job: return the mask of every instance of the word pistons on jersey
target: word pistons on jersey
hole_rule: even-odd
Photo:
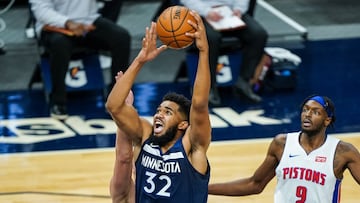
[[[294,179],[303,180],[311,182],[322,185],[325,185],[326,178],[326,174],[310,169],[299,167],[287,167],[282,169],[283,171],[283,179]]]

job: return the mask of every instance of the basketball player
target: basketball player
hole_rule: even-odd
[[[348,169],[358,184],[360,184],[360,155],[358,150],[351,144],[327,135],[326,130],[328,126],[332,126],[335,121],[335,108],[333,103],[328,97],[315,95],[306,98],[301,106],[302,110],[301,115],[301,131],[284,134],[280,134],[274,138],[269,147],[266,157],[264,161],[251,177],[236,180],[231,182],[211,184],[209,186],[209,194],[217,195],[236,196],[241,196],[261,193],[271,179],[276,175],[277,179],[277,184],[274,196],[274,202],[297,202],[301,203],[306,202],[317,202],[328,203],[340,201],[340,187],[344,171]]]
[[[200,16],[196,12],[191,12],[197,22],[187,22],[197,30],[194,34],[188,33],[186,35],[195,39],[195,43],[199,51],[199,60],[196,78],[193,88],[193,96],[191,101],[181,94],[169,93],[164,96],[162,101],[156,110],[152,124],[140,117],[134,107],[125,102],[137,75],[145,63],[152,60],[167,48],[166,44],[157,48],[156,23],[152,22],[151,27],[146,29],[146,34],[142,43],[142,49],[122,77],[118,79],[109,95],[106,106],[118,128],[131,138],[134,146],[134,156],[136,176],[135,184],[136,202],[156,202],[160,203],[183,202],[194,202],[198,203],[207,202],[210,168],[207,157],[207,152],[211,139],[211,129],[208,108],[208,100],[210,88],[210,78],[208,56],[208,44],[205,29]]]

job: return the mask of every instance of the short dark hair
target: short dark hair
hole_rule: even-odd
[[[179,111],[185,114],[187,122],[188,121],[189,121],[190,112],[191,102],[188,98],[181,94],[180,94],[173,92],[167,92],[169,93],[165,94],[162,100],[163,101],[170,101],[174,102],[179,105]]]
[[[326,96],[321,96],[316,94],[312,94],[314,95],[311,95],[306,98],[305,98],[300,107],[300,109],[304,109],[303,108],[306,102],[310,100],[315,97],[320,97],[324,101],[324,105],[322,105],[327,113],[329,117],[333,118],[332,119],[330,125],[332,127],[334,127],[334,124],[336,120],[335,111],[335,106],[333,102],[330,98]]]

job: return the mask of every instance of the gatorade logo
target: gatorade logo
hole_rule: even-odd
[[[232,72],[228,55],[221,55],[223,56],[219,56],[218,60],[217,73],[216,77],[216,81],[221,84],[221,83],[225,83],[229,82],[233,80],[232,73]]]
[[[66,75],[65,82],[67,86],[75,88],[78,88],[86,85],[88,81],[86,75],[86,71],[85,73],[84,66],[82,60],[71,60],[69,64],[69,69]]]

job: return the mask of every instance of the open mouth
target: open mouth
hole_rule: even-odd
[[[305,119],[303,122],[303,126],[306,127],[310,127],[312,124],[310,120],[309,119]]]
[[[161,132],[164,128],[164,125],[162,121],[160,120],[155,120],[154,127],[154,133],[156,133],[156,134]]]

